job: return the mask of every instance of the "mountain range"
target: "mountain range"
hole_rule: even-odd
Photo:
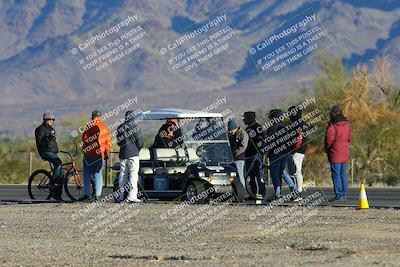
[[[320,56],[342,58],[347,67],[351,68],[360,63],[369,63],[372,58],[387,57],[392,64],[392,69],[397,69],[400,55],[400,1],[390,0],[326,0],[318,1],[308,0],[284,1],[276,0],[228,1],[160,0],[136,1],[110,0],[106,1],[86,0],[8,0],[0,2],[0,73],[1,87],[0,110],[0,136],[32,136],[34,125],[40,123],[42,112],[52,110],[60,120],[90,113],[96,107],[105,111],[121,104],[128,98],[138,97],[138,104],[143,110],[164,107],[200,109],[210,103],[217,96],[224,95],[228,97],[229,104],[235,112],[276,106],[280,103],[298,99],[301,89],[309,87],[320,70]],[[265,73],[254,67],[254,59],[249,51],[277,30],[283,29],[307,10],[315,12],[319,25],[326,35],[325,40],[317,50],[280,74]],[[78,56],[89,55],[82,50],[77,57],[70,53],[77,43],[112,25],[119,18],[125,16],[127,11],[137,15],[146,35],[138,48],[122,62],[112,66],[106,71],[97,73],[82,71]],[[236,33],[227,51],[203,64],[194,71],[173,70],[166,59],[160,52],[168,43],[194,31],[214,18],[216,14],[226,14],[229,27]],[[195,38],[187,43],[195,44],[199,40]],[[400,78],[398,72],[394,79]]]

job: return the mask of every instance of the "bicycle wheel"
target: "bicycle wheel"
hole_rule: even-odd
[[[77,175],[79,176],[74,176],[74,174],[72,171],[68,173],[65,175],[64,188],[65,192],[69,198],[73,201],[78,201],[84,195],[83,192],[83,179],[81,174]],[[91,192],[93,193],[95,189],[93,180],[91,180]]]
[[[42,170],[37,170],[31,174],[28,184],[28,192],[31,199],[43,200],[47,200],[50,199],[50,194],[49,183],[51,175],[51,173],[46,170],[40,169]]]

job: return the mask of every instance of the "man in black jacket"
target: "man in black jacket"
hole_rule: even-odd
[[[270,111],[269,116],[271,126],[267,130],[267,136],[268,138],[266,147],[270,165],[270,172],[274,189],[275,194],[275,198],[279,198],[282,196],[281,191],[281,178],[286,167],[290,151],[290,149],[287,138],[288,134],[287,130],[284,123],[282,122],[284,117],[282,110],[278,109],[274,109]]]
[[[53,166],[53,174],[49,182],[50,196],[57,200],[62,200],[61,197],[62,192],[61,183],[62,175],[63,177],[62,163],[60,159],[57,154],[58,152],[58,147],[56,139],[57,135],[53,127],[55,119],[53,112],[45,112],[43,116],[43,123],[35,129],[35,136],[37,149],[39,154],[42,159],[50,162]]]
[[[117,143],[120,147],[120,151],[119,155],[121,162],[120,164],[119,185],[121,189],[129,182],[131,188],[126,201],[133,203],[142,202],[138,197],[138,183],[139,161],[139,152],[142,148],[144,144],[143,138],[139,127],[135,124],[134,119],[134,115],[133,111],[127,111],[125,115],[125,122],[120,125],[117,130]],[[122,200],[123,194],[122,192],[119,197],[119,200]]]
[[[262,147],[261,147],[265,139],[266,135],[265,131],[263,131],[262,127],[256,120],[256,115],[254,111],[248,111],[243,114],[243,121],[246,126],[246,131],[249,136],[249,143],[245,152],[245,167],[247,176],[251,176],[250,185],[251,189],[257,199],[261,199],[265,196],[266,192],[265,184],[263,176],[264,175],[263,168],[263,155],[261,151]]]

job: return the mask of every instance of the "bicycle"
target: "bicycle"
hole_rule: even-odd
[[[73,201],[78,201],[83,195],[83,184],[80,176],[75,164],[74,158],[77,154],[77,146],[75,142],[75,154],[73,155],[66,151],[60,151],[60,153],[66,154],[70,157],[70,162],[65,163],[61,164],[65,174],[61,179],[60,187],[64,187],[65,192],[69,198]],[[54,169],[51,163],[49,162],[50,166],[50,170],[40,169],[35,171],[30,175],[28,185],[28,192],[31,199],[48,200],[51,198],[49,187],[49,182],[52,175]],[[94,192],[94,182],[92,179],[91,182],[92,192]]]

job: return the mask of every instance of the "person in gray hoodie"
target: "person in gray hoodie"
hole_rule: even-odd
[[[128,195],[126,202],[130,202],[135,203],[142,201],[138,198],[138,183],[139,161],[139,152],[142,148],[144,144],[143,138],[139,127],[135,124],[133,111],[127,111],[125,115],[125,121],[118,127],[117,132],[117,143],[120,148],[119,156],[121,161],[120,166],[119,187],[122,188],[124,187],[126,183],[130,183],[131,188]],[[123,193],[122,191],[118,200],[122,202]]]

